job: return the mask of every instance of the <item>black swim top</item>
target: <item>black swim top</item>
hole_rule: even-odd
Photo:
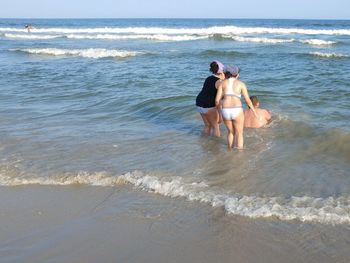
[[[196,98],[196,106],[202,107],[205,108],[210,108],[215,107],[215,100],[217,92],[217,90],[215,84],[219,78],[219,77],[212,75],[207,78],[204,83],[201,91]]]

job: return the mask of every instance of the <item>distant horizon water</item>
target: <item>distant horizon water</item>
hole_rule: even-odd
[[[318,17],[312,18],[281,18],[275,17],[257,18],[241,17],[235,18],[223,17],[219,18],[211,17],[175,17],[171,18],[161,17],[122,17],[118,18],[108,17],[0,17],[0,19],[15,19],[24,20],[29,19],[40,20],[44,19],[45,20],[90,20],[88,19],[95,20],[153,20],[151,19],[158,20],[208,20],[206,19],[213,20],[233,20],[231,21],[238,20],[303,20],[308,21],[312,20],[335,21],[349,21],[350,18],[316,18]]]

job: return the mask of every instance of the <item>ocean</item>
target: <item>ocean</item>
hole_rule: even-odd
[[[13,227],[0,227],[0,249],[4,262],[103,262],[165,262],[197,262],[193,253],[186,251],[187,245],[196,251],[220,250],[212,243],[203,243],[195,248],[190,243],[199,231],[202,242],[214,233],[217,243],[231,243],[236,229],[245,229],[238,236],[244,240],[234,251],[241,253],[241,262],[342,262],[350,261],[350,116],[350,21],[328,20],[175,19],[0,19],[0,185],[1,205],[0,220]],[[209,63],[217,59],[226,65],[235,64],[241,68],[240,79],[246,83],[250,95],[258,95],[262,107],[272,111],[273,119],[266,129],[244,131],[245,149],[241,151],[226,150],[225,126],[221,124],[222,136],[218,138],[202,136],[203,123],[195,108],[195,99],[209,73]],[[80,223],[89,227],[92,239],[103,226],[107,234],[111,230],[100,220],[109,217],[109,228],[120,226],[121,212],[126,222],[146,217],[153,225],[161,219],[163,223],[155,238],[159,242],[177,243],[177,252],[185,251],[180,259],[164,248],[159,249],[153,244],[151,253],[139,252],[140,258],[116,257],[117,246],[95,248],[101,255],[91,260],[79,259],[75,253],[54,253],[58,237],[52,234],[59,224],[68,234],[60,241],[74,240],[73,248],[80,248],[82,241],[73,238],[72,230],[79,234]],[[16,251],[14,247],[23,247],[23,240],[42,240],[44,235],[47,242],[28,245],[25,253]],[[228,247],[221,262],[233,262]],[[135,239],[130,244],[118,246],[130,251],[139,232],[134,229]],[[274,251],[275,259],[269,258],[264,246]],[[87,214],[92,204],[104,207]],[[110,236],[107,244],[121,241],[115,237]],[[198,262],[212,262],[210,257],[203,256]],[[261,237],[253,247],[254,233]],[[277,246],[277,240],[294,240]],[[66,215],[59,223],[52,217]],[[26,217],[35,230],[28,229]],[[33,24],[29,33],[25,24]],[[165,241],[160,233],[169,233]],[[48,232],[41,229],[40,219]],[[71,245],[61,248],[66,252]],[[131,229],[134,223],[126,224]]]

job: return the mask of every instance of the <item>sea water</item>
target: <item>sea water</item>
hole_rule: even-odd
[[[24,19],[0,19],[0,186],[7,189],[15,186],[48,185],[55,187],[66,185],[86,185],[118,188],[126,184],[134,186],[130,192],[145,191],[175,199],[182,198],[194,204],[202,202],[210,206],[223,208],[227,217],[237,215],[256,220],[292,221],[330,225],[350,225],[350,21],[298,20],[161,19],[32,20]],[[209,73],[209,63],[216,58],[225,64],[235,64],[241,68],[240,79],[246,83],[250,95],[258,95],[262,107],[273,111],[273,122],[265,129],[245,131],[245,149],[239,152],[226,150],[225,129],[223,125],[221,139],[202,136],[203,123],[195,108],[195,98]],[[23,26],[29,23],[34,27],[28,32]]]

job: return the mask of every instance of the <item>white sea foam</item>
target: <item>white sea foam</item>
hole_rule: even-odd
[[[6,27],[8,28],[0,28],[0,32],[27,32],[27,31],[26,29],[12,28]]]
[[[310,35],[350,35],[350,30],[346,29],[335,29],[329,30],[321,29],[317,30],[313,29],[291,28],[279,28],[257,27],[242,27],[229,26],[225,27],[220,27],[218,28],[218,32],[223,34],[232,33],[236,35],[239,34],[283,34],[287,35],[289,34]]]
[[[309,54],[317,57],[330,58],[346,58],[350,57],[349,55],[342,54],[336,53],[330,53],[314,52],[310,52]]]
[[[300,42],[306,44],[319,46],[326,45],[332,45],[337,43],[334,41],[327,41],[319,39],[314,39],[298,40],[293,38],[291,39],[286,39],[266,38],[250,37],[230,36],[224,36],[224,37],[233,39],[233,40],[241,42],[252,42],[259,43],[276,44],[287,43],[296,42]]]
[[[207,38],[207,36],[201,36],[181,35],[175,35],[177,36],[171,35],[162,34],[150,35],[146,34],[140,35],[139,34],[135,35],[129,35],[107,34],[88,35],[78,34],[68,34],[66,37],[70,39],[92,39],[113,40],[131,40],[144,39],[148,40],[165,41],[186,41],[197,40]]]
[[[313,45],[318,45],[316,46],[325,45],[332,45],[337,43],[334,41],[329,41],[317,39],[308,39],[306,40],[298,40],[302,43]]]
[[[284,220],[293,220],[295,219],[308,222],[315,222],[336,224],[345,223],[350,223],[350,202],[349,198],[336,198],[330,197],[325,199],[303,196],[305,197],[293,197],[289,198],[277,197],[237,196],[226,194],[217,193],[209,189],[206,183],[184,183],[182,178],[176,177],[169,181],[164,181],[154,176],[129,173],[119,177],[138,188],[171,197],[184,197],[191,201],[198,201],[208,203],[214,206],[224,206],[226,211],[231,214],[239,215],[254,218],[275,217]]]
[[[116,176],[103,172],[91,174],[87,173],[69,174],[53,177],[11,177],[0,174],[0,185],[5,186],[30,185],[34,184],[45,185],[82,185],[105,186],[115,186],[127,183],[134,185],[135,188],[171,197],[182,197],[192,201],[197,201],[207,203],[215,207],[223,207],[228,214],[232,214],[254,218],[277,218],[281,220],[299,220],[305,222],[314,222],[332,224],[350,224],[350,197],[338,197],[318,198],[306,196],[300,197],[269,197],[236,195],[225,193],[221,193],[218,189],[214,189],[204,182],[195,182],[179,177],[160,177],[149,175],[137,171]]]
[[[19,177],[7,176],[0,173],[0,185],[3,186],[35,185],[81,185],[104,186],[113,186],[117,185],[121,178],[116,177],[104,172],[94,173],[92,174],[84,172],[81,172],[76,174],[67,174],[58,176],[46,177]]]
[[[262,43],[273,44],[288,43],[296,41],[293,39],[280,39],[266,38],[246,37],[232,36],[228,38],[230,38],[236,41],[243,42],[247,42]]]
[[[29,39],[33,40],[38,39],[52,39],[61,37],[63,36],[55,35],[48,35],[30,34],[11,34],[7,33],[3,35],[7,38],[18,39]]]
[[[45,55],[60,56],[79,56],[89,58],[105,58],[110,57],[121,58],[139,55],[144,53],[140,52],[130,51],[112,50],[95,48],[83,49],[68,49],[48,48],[30,48],[26,49],[12,49],[9,51],[18,51],[25,52],[31,54]]]
[[[232,34],[236,35],[241,34],[286,34],[315,35],[350,35],[350,29],[318,29],[296,28],[284,28],[262,27],[248,27],[226,26],[213,26],[215,27],[199,28],[174,28],[152,27],[124,27],[126,28],[117,27],[84,28],[34,28],[30,31],[33,33],[48,33],[71,34],[81,33],[100,34],[116,33],[119,34],[123,33],[134,34],[192,34],[201,35],[224,34]],[[0,32],[26,32],[26,29],[12,28],[0,28]]]
[[[71,34],[55,35],[33,34],[34,33],[28,34],[19,34],[5,33],[3,36],[7,38],[14,39],[27,39],[32,40],[63,38],[63,37],[71,39],[87,39],[92,40],[90,39],[103,40],[135,40],[142,39],[160,41],[165,41],[169,42],[176,41],[187,41],[198,40],[208,38],[208,36],[179,35],[155,34],[154,35],[150,34],[131,34],[127,35],[113,34]]]
[[[39,39],[52,39],[65,37],[70,39],[74,39],[81,40],[85,39],[94,40],[92,39],[101,40],[136,40],[141,39],[172,42],[173,41],[190,41],[206,39],[214,35],[191,35],[187,34],[183,35],[163,34],[66,34],[60,35],[30,34],[27,33],[23,34],[17,34],[5,33],[3,37],[14,39],[27,39],[32,40]],[[288,39],[260,37],[245,37],[229,35],[224,35],[221,37],[226,38],[233,39],[234,41],[245,42],[263,43],[270,44],[276,44],[296,42],[318,46],[325,45],[332,45],[337,43],[334,41],[329,41],[318,39],[308,39],[304,40]]]

